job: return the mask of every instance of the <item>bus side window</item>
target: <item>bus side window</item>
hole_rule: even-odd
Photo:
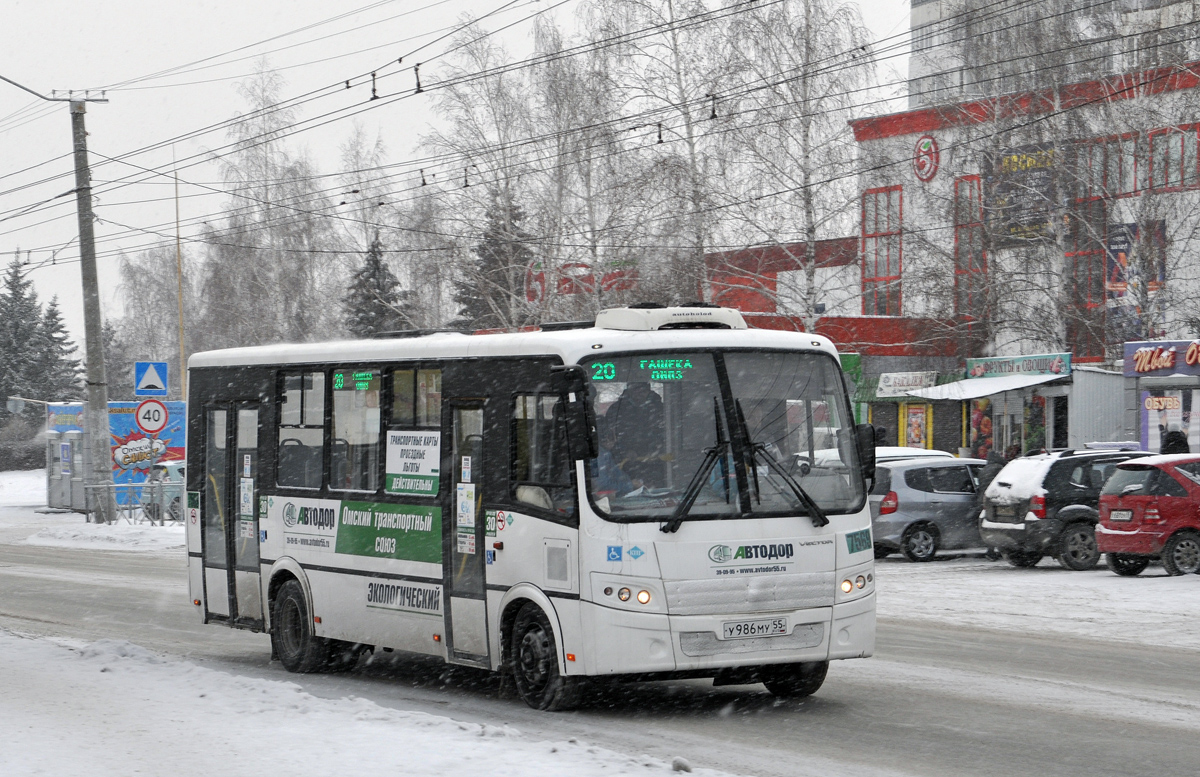
[[[442,376],[440,369],[400,369],[392,372],[392,394],[390,426],[398,427],[441,428],[441,416]]]
[[[333,398],[330,488],[341,490],[374,491],[378,489],[380,478],[380,410],[381,374],[378,370],[356,370],[346,369],[333,371]]]
[[[512,497],[517,501],[563,516],[574,516],[576,511],[571,464],[566,430],[565,403],[558,395],[536,394],[515,396],[512,420],[513,457],[511,471]]]
[[[325,375],[321,372],[283,374],[279,413],[277,475],[277,485],[285,487],[318,489],[321,485],[323,460],[324,428],[324,395]]]

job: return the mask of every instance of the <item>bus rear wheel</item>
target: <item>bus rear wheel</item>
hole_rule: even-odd
[[[317,672],[326,668],[329,656],[329,644],[327,640],[314,634],[312,620],[303,591],[298,581],[293,579],[283,583],[272,606],[271,635],[273,651],[288,672],[305,673]]]
[[[821,661],[763,666],[761,670],[761,679],[767,690],[777,697],[788,698],[804,698],[816,692],[823,685],[829,665],[829,661]]]
[[[565,677],[560,673],[555,636],[551,625],[543,610],[534,603],[527,603],[519,611],[514,622],[511,640],[511,669],[515,686],[522,699],[533,709],[550,711],[567,710],[577,705],[581,688],[579,678]]]

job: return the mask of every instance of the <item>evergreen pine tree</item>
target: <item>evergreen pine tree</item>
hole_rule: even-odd
[[[461,318],[458,323],[469,328],[506,328],[521,324],[524,317],[521,312],[524,300],[524,276],[534,254],[527,243],[529,236],[520,228],[525,216],[523,209],[518,205],[495,200],[487,213],[487,221],[481,241],[471,249],[475,259],[460,280],[454,296]]]
[[[399,311],[407,293],[399,290],[399,281],[386,263],[379,235],[376,233],[369,247],[362,267],[355,271],[344,300],[346,311],[346,326],[353,337],[369,337],[377,333],[408,328],[405,319]]]
[[[42,317],[39,338],[39,353],[34,368],[40,385],[39,392],[49,401],[62,401],[81,398],[81,371],[80,362],[74,355],[78,348],[71,342],[63,324],[56,296],[47,303]]]
[[[20,260],[14,259],[9,266],[0,289],[0,399],[12,396],[39,397],[36,379],[36,370],[39,357],[38,349],[42,339],[42,315],[32,283],[23,276]],[[0,404],[0,419],[7,420],[9,414],[4,406]]]

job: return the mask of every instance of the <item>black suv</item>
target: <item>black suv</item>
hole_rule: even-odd
[[[996,476],[985,492],[984,507],[979,516],[980,537],[987,546],[999,549],[1013,566],[1032,567],[1045,555],[1052,555],[1066,569],[1085,570],[1095,568],[1100,558],[1095,539],[1099,497],[1104,482],[1119,463],[1149,453],[1135,450],[1088,450],[1063,451],[1026,456],[1011,461]]]

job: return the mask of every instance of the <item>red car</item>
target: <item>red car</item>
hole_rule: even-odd
[[[1158,557],[1169,575],[1200,573],[1200,455],[1185,454],[1146,457],[1119,464],[1106,481],[1100,495],[1099,520],[1095,535],[1098,549],[1105,553],[1108,567],[1117,574],[1127,576],[1137,575],[1146,568],[1152,558]]]

